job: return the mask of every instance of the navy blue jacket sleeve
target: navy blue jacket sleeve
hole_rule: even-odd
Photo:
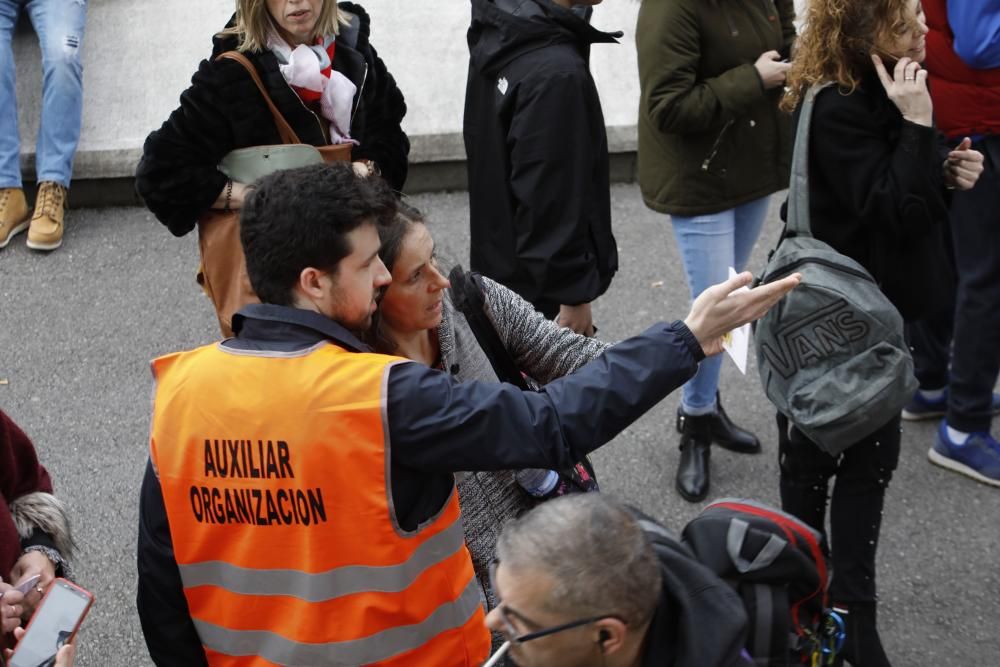
[[[390,369],[388,384],[388,425],[394,463],[427,472],[537,468],[561,469],[570,467],[587,453],[606,443],[694,374],[703,355],[700,345],[685,325],[660,323],[637,336],[620,342],[572,374],[548,383],[540,392],[524,392],[509,384],[471,382],[457,383],[446,374],[415,363],[401,363]]]
[[[207,658],[190,615],[173,549],[161,488],[151,463],[148,462],[140,493],[139,529],[137,558],[138,576],[137,608],[147,647],[154,663],[159,666],[185,665],[195,667],[207,666]]]

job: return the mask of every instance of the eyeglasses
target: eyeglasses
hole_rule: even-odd
[[[490,586],[498,600],[497,610],[504,625],[505,633],[512,643],[519,644],[555,634],[567,630],[583,626],[607,618],[614,618],[621,620],[618,616],[607,614],[580,619],[522,634],[514,625],[511,618],[515,617],[527,626],[540,627],[542,625],[532,621],[522,614],[500,601],[496,581],[496,571],[499,564],[499,559],[493,559],[489,564],[488,571]]]

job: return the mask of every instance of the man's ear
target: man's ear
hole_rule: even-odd
[[[326,272],[314,267],[306,267],[300,273],[297,282],[293,288],[295,305],[300,308],[315,309],[315,304],[323,299],[326,292],[325,285],[332,277]]]
[[[611,655],[620,651],[624,648],[627,636],[628,629],[624,622],[616,618],[611,617],[607,617],[595,622],[593,629],[594,640],[599,646],[601,653],[605,655]]]

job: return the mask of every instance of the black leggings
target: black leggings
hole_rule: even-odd
[[[779,413],[777,417],[779,437],[780,487],[782,508],[830,537],[833,577],[831,585],[832,600],[837,603],[872,602],[876,601],[875,561],[882,516],[884,494],[898,462],[901,436],[899,416],[871,435],[850,447],[837,457],[826,454]],[[825,520],[830,478],[836,476],[830,503],[830,532],[826,533]]]

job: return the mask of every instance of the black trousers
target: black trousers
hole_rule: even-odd
[[[1000,371],[1000,136],[990,136],[974,143],[973,147],[985,155],[984,171],[974,188],[966,192],[956,191],[952,200],[950,229],[959,284],[953,303],[941,313],[907,326],[907,333],[913,353],[917,377],[922,388],[933,389],[947,386],[949,392],[947,422],[952,427],[965,432],[989,431],[991,422],[992,393]],[[935,270],[933,266],[922,270]]]
[[[875,602],[876,598],[875,563],[883,510],[884,494],[898,463],[901,435],[899,416],[863,440],[853,445],[836,458],[820,449],[782,415],[778,415],[781,508],[827,535],[831,550],[832,569],[831,596],[835,603]],[[825,528],[828,499],[830,510],[830,530]],[[829,483],[835,477],[831,496]]]

